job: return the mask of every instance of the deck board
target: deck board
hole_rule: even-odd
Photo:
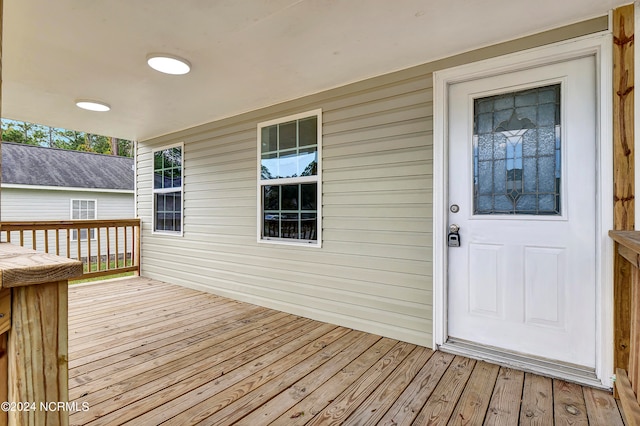
[[[148,279],[137,277],[69,287],[69,368],[70,398],[79,404],[88,403],[89,410],[71,413],[70,425],[187,425],[191,424],[230,425],[421,425],[425,424],[506,425],[602,424],[623,425],[619,405],[610,393],[441,352],[363,332],[320,322]]]
[[[522,394],[524,382],[524,372],[505,367],[501,367],[499,371],[498,375],[485,420],[485,425],[490,426],[505,426],[517,424],[519,419],[520,409],[522,401]]]
[[[449,424],[454,425],[481,424],[484,420],[499,370],[499,366],[480,361],[476,363],[475,367],[451,417]]]

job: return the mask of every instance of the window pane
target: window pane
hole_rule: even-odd
[[[299,146],[317,145],[317,118],[316,116],[300,120],[299,121]]]
[[[165,223],[164,219],[165,215],[164,213],[158,213],[160,212],[156,213],[156,224],[155,229],[158,230],[165,230]]]
[[[298,163],[297,159],[298,157],[296,151],[280,152],[280,157],[278,161],[279,165],[279,170],[278,177],[283,178],[298,177]]]
[[[298,231],[299,219],[299,215],[296,213],[282,213],[281,216],[281,238],[299,239]]]
[[[317,184],[313,183],[313,184],[301,184],[302,203],[301,210],[317,210]]]
[[[155,171],[154,174],[154,189],[160,189],[164,188],[163,183],[163,174],[162,170],[158,171]]]
[[[170,183],[172,188],[177,188],[181,187],[182,183],[182,172],[181,167],[174,167],[168,171],[170,175],[171,179]]]
[[[263,232],[263,236],[268,237],[272,237],[276,238],[279,237],[279,213],[264,213]]]
[[[277,151],[277,124],[272,126],[262,128],[261,133],[261,138],[262,152],[268,152]]]
[[[181,147],[176,147],[165,150],[154,152],[154,189],[170,188],[175,187],[180,187],[182,183],[181,179],[182,149]]]
[[[281,150],[296,148],[297,144],[297,121],[291,121],[293,122],[284,123],[279,125],[279,145],[278,149]]]
[[[156,151],[154,154],[154,171],[159,170],[160,170],[164,167],[163,158],[163,151]]]
[[[316,240],[317,224],[317,182],[308,184],[288,185],[268,185],[262,187],[263,201],[263,237],[312,240]],[[302,199],[302,206],[298,204]]]
[[[298,210],[298,195],[299,185],[283,185],[282,188],[282,198],[281,202],[282,210]]]
[[[317,153],[316,148],[309,148],[301,150],[299,154],[295,151],[290,151],[280,152],[279,157],[274,153],[263,154],[261,161],[261,179],[266,180],[280,178],[288,178],[304,176],[310,176],[317,175]]]
[[[163,197],[162,197],[164,205],[159,206],[159,210],[164,211],[175,211],[174,200],[173,194],[168,194]]]
[[[278,178],[279,174],[277,153],[272,153],[268,154],[263,154],[261,160],[261,179],[265,180]]]
[[[300,238],[307,240],[317,240],[316,234],[317,222],[317,214],[313,213],[303,213],[301,216],[301,225]]]
[[[474,105],[473,169],[474,183],[474,214],[515,214],[560,215],[560,109],[560,84],[555,85],[509,93],[475,100]]]
[[[175,193],[155,194],[155,201],[156,217],[155,230],[160,231],[172,231],[177,232],[181,230],[181,219],[182,215],[181,200],[181,193],[177,192]]]
[[[173,167],[181,168],[182,164],[182,148],[180,147],[175,147],[171,149],[171,163]]]
[[[280,186],[263,186],[263,202],[264,210],[279,210],[279,200]]]
[[[298,176],[310,176],[317,175],[317,148],[311,148],[301,149],[298,158]]]

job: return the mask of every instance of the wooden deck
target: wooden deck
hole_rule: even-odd
[[[190,425],[326,425],[330,424],[369,425],[485,424],[496,425],[623,425],[619,407],[609,393],[440,352],[399,341],[312,320],[142,278],[133,278],[69,287],[69,377],[70,399],[86,410],[73,413],[70,418],[71,425]]]

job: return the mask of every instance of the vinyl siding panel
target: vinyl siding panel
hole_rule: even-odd
[[[0,206],[0,220],[5,221],[58,220],[71,220],[71,200],[77,199],[88,200],[97,200],[97,219],[111,219],[134,218],[134,193],[117,193],[82,191],[47,190],[35,189],[1,188],[2,202]]]
[[[97,219],[130,219],[135,217],[134,209],[135,205],[133,193],[116,193],[81,191],[76,191],[9,188],[4,187],[1,193],[2,200],[0,214],[0,221],[28,221],[71,220],[71,200],[97,200]],[[60,232],[60,255],[66,255],[66,235],[64,230]],[[40,231],[36,235],[36,248],[44,251],[44,233]],[[50,251],[55,250],[55,232],[50,232],[48,236]],[[32,247],[33,238],[31,233],[24,233],[25,246]],[[86,240],[81,240],[81,258],[87,255],[87,245]],[[70,242],[71,257],[77,257],[77,247],[76,242]],[[106,236],[103,230],[101,249],[101,253],[106,253]],[[97,240],[93,240],[91,244],[92,257],[97,254]],[[124,231],[120,229],[119,234],[119,239],[121,246],[120,252],[123,252]],[[12,232],[12,242],[19,243],[19,233]],[[131,250],[130,236],[127,240],[127,250]],[[111,233],[113,242],[115,236],[115,232],[112,228]],[[6,236],[3,235],[2,241],[6,241]],[[111,248],[112,254],[115,248]]]
[[[137,157],[138,212],[143,222],[142,249],[142,274],[148,276],[301,315],[428,346],[432,343],[432,199],[433,153],[432,148],[433,108],[432,71],[606,29],[606,17],[594,20],[375,78],[139,143]],[[322,131],[323,239],[321,248],[257,243],[257,150],[256,131],[258,123],[319,108],[323,109]],[[152,234],[152,150],[184,141],[184,235],[180,237]]]

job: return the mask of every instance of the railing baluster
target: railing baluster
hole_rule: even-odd
[[[141,256],[141,225],[139,222],[138,225],[134,228],[136,228],[136,242],[135,246],[136,252],[136,261],[134,266],[136,266],[138,275],[140,275],[141,263],[140,264]]]
[[[106,263],[107,269],[111,269],[111,248],[110,243],[111,239],[110,234],[110,227],[108,226],[106,227],[107,233],[107,261]]]
[[[140,219],[117,219],[110,220],[43,221],[35,222],[1,222],[2,237],[9,243],[18,243],[23,247],[27,242],[28,237],[32,239],[30,246],[39,251],[52,252],[55,239],[55,254],[66,253],[67,258],[71,258],[72,253],[79,259],[87,262],[85,276],[99,276],[122,272],[135,272],[139,274],[140,266]],[[85,231],[86,242],[82,240],[82,231]],[[91,264],[92,258],[96,257],[96,265]],[[44,242],[39,240],[39,235],[43,235]],[[78,233],[74,239],[72,232]],[[106,262],[102,263],[105,256],[106,247]],[[72,249],[71,245],[76,243],[76,247]],[[55,231],[55,237],[49,232]],[[66,235],[59,235],[63,230]],[[12,237],[13,232],[19,234]],[[66,250],[62,247],[66,242]],[[91,232],[98,232],[97,236]]]
[[[97,237],[97,271],[101,271],[101,232],[102,228],[98,227],[97,229],[96,227]]]
[[[115,259],[116,257],[115,265],[116,269],[119,268],[119,241],[118,236],[119,232],[119,228],[117,225],[115,228],[115,252],[116,250]]]
[[[131,266],[135,266],[135,261],[137,253],[136,246],[135,248],[136,236],[136,230],[134,226],[132,226],[131,229]]]
[[[127,226],[124,226],[123,229],[123,240],[124,244],[123,257],[123,265],[124,267],[128,266],[127,263]]]
[[[76,231],[77,233],[75,242],[77,247],[77,260],[82,260],[81,251],[81,228],[77,228]]]
[[[91,263],[91,240],[92,242],[91,233],[92,228],[87,228],[87,263],[86,261],[87,266],[87,270],[88,272],[92,272]]]

